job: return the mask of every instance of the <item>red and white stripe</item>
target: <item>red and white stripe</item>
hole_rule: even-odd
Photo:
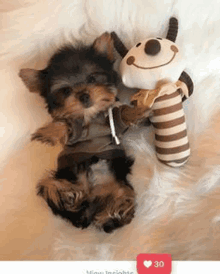
[[[190,154],[190,151],[187,133],[187,129],[185,119],[184,111],[182,105],[182,98],[181,94],[180,89],[176,89],[176,90],[168,95],[164,95],[157,98],[152,108],[152,115],[149,117],[155,129],[155,144],[157,156],[160,161],[170,166],[175,167],[181,166],[187,161]]]

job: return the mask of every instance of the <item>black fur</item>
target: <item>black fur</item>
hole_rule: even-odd
[[[60,169],[57,170],[55,174],[55,179],[65,179],[70,182],[73,183],[75,183],[77,180],[77,174],[78,168],[73,162],[73,166],[68,167]]]
[[[90,205],[88,201],[87,200],[81,203],[80,207],[78,208],[76,212],[73,212],[65,210],[64,206],[62,210],[55,205],[54,204],[51,200],[47,200],[47,202],[52,211],[55,215],[58,215],[64,219],[68,221],[73,225],[78,228],[82,228],[82,229],[86,228],[91,224],[93,215],[86,214],[88,208],[90,208]]]
[[[107,203],[114,199],[113,195],[109,195],[105,196],[88,197],[78,207],[76,212],[72,212],[65,209],[65,202],[60,195],[59,206],[55,205],[52,200],[48,199],[46,200],[48,205],[51,209],[54,214],[57,215],[70,222],[75,226],[79,228],[86,228],[90,225],[94,218],[94,216],[104,210]],[[131,167],[134,161],[131,157],[123,156],[125,157],[120,157],[107,161],[109,169],[115,176],[118,183],[127,186],[133,190],[132,186],[127,179],[127,175],[131,172]],[[73,163],[73,165],[65,168],[57,169],[54,176],[55,179],[65,179],[73,184],[77,184],[77,181],[79,172],[88,171],[90,166],[96,163],[100,160],[97,156],[92,156],[91,158],[79,164]],[[124,225],[119,220],[112,218],[114,219],[109,219],[108,223],[103,225],[103,229],[107,234],[118,228]],[[38,190],[38,195],[43,196],[43,190],[41,186]],[[59,195],[59,192],[56,193]]]
[[[118,219],[109,219],[108,222],[107,222],[103,225],[103,229],[106,233],[110,233],[114,231],[112,230],[114,230],[122,226],[122,225]]]
[[[110,170],[115,176],[116,180],[123,182],[133,189],[133,187],[128,183],[127,176],[130,172],[131,174],[131,168],[134,162],[134,159],[130,157],[126,156],[122,157],[118,157],[113,159],[109,161],[109,166]]]
[[[111,61],[103,54],[98,53],[92,46],[84,46],[74,47],[71,45],[67,45],[62,48],[56,53],[52,57],[46,69],[40,71],[40,85],[42,88],[41,92],[41,96],[45,98],[49,112],[50,113],[55,109],[62,106],[63,101],[70,95],[70,90],[68,86],[59,90],[59,92],[51,93],[51,87],[56,79],[62,77],[71,79],[71,87],[75,87],[81,84],[88,84],[101,83],[107,85],[117,85],[119,82],[119,77],[117,73],[113,70],[113,61]]]

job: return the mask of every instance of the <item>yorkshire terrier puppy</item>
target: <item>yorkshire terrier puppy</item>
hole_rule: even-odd
[[[134,216],[135,208],[135,192],[127,178],[134,160],[127,156],[122,145],[116,145],[113,141],[110,128],[106,114],[107,110],[115,104],[119,77],[113,68],[114,59],[113,52],[114,47],[110,34],[105,33],[96,39],[92,45],[88,46],[82,45],[75,47],[68,45],[62,48],[52,56],[46,68],[42,70],[22,69],[19,75],[28,89],[32,92],[36,92],[45,99],[48,111],[53,118],[52,122],[37,130],[32,136],[32,140],[36,140],[54,145],[58,143],[63,144],[63,150],[58,157],[57,169],[40,181],[37,187],[38,193],[47,203],[55,215],[59,215],[77,227],[86,228],[92,223],[98,228],[108,233],[119,227],[129,224]],[[117,134],[123,134],[127,127],[121,118],[119,108],[114,108],[113,112],[116,123],[115,125]]]

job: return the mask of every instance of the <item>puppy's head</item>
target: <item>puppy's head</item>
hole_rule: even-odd
[[[115,102],[116,90],[116,86],[119,78],[117,74],[113,69],[114,58],[113,55],[113,43],[110,34],[106,33],[97,38],[91,46],[82,46],[74,47],[70,45],[65,46],[53,55],[49,62],[47,67],[43,70],[25,69],[21,69],[19,75],[30,91],[39,93],[45,100],[50,114],[55,118],[65,118],[72,116],[85,119],[86,123],[98,113],[106,110]]]

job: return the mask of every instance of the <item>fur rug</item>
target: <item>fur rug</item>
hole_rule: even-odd
[[[163,0],[125,0],[121,1],[103,0],[13,0],[0,3],[1,26],[0,31],[0,76],[1,80],[0,123],[1,148],[0,209],[0,260],[135,260],[138,253],[172,253],[172,260],[220,260],[220,34],[220,2],[216,0]],[[26,67],[42,69],[56,48],[68,41],[74,43],[79,39],[88,44],[105,31],[116,31],[121,37],[128,48],[138,41],[151,36],[165,37],[167,29],[169,17],[174,15],[178,17],[180,26],[177,43],[183,49],[188,64],[186,71],[191,75],[195,85],[193,96],[184,104],[192,153],[189,161],[184,167],[173,169],[160,164],[155,157],[151,128],[129,131],[124,140],[127,150],[137,158],[130,178],[136,190],[138,206],[135,218],[131,224],[109,235],[91,228],[82,231],[75,228],[58,218],[54,217],[42,200],[36,196],[35,189],[36,184],[46,171],[52,169],[56,164],[56,157],[61,147],[52,148],[38,143],[30,143],[30,135],[36,129],[50,119],[44,108],[42,99],[27,91],[18,76],[19,69]],[[122,98],[127,102],[132,90],[124,90]]]

